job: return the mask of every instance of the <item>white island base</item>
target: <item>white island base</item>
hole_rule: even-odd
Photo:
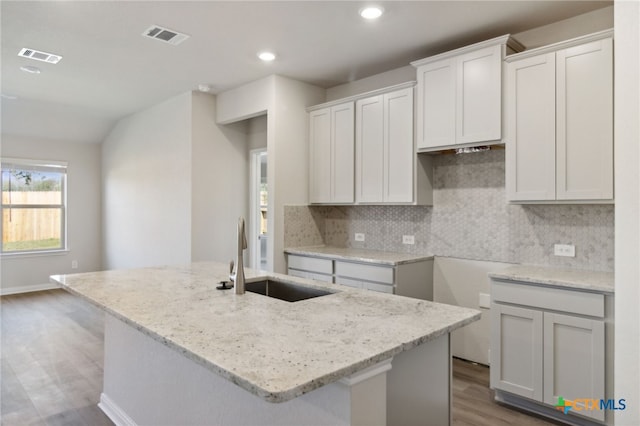
[[[364,370],[288,401],[279,403],[268,402],[114,317],[106,313],[105,329],[104,385],[99,406],[116,425],[361,425],[449,425],[451,417],[451,359],[448,333]]]

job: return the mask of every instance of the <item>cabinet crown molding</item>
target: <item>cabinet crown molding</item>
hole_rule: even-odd
[[[614,30],[613,29],[608,29],[582,36],[533,49],[527,50],[507,56],[504,61],[508,63],[515,61],[543,54],[549,53],[579,45],[585,44],[591,42],[608,38],[613,38],[614,34]]]
[[[347,97],[338,99],[320,104],[311,106],[306,108],[306,111],[309,112],[341,104],[352,101],[356,101],[360,99],[383,94],[406,88],[414,87],[416,85],[416,81],[410,81],[378,89]]]
[[[457,56],[483,48],[498,45],[506,45],[511,50],[515,52],[522,52],[525,48],[522,44],[515,39],[509,34],[497,37],[491,39],[438,54],[426,58],[411,62],[411,66],[418,67],[433,62],[444,59]]]

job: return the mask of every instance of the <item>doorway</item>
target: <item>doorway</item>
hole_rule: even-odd
[[[251,238],[253,243],[249,243],[250,249],[250,268],[269,271],[268,236],[267,219],[269,211],[269,204],[267,174],[267,149],[255,149],[250,151],[251,168],[250,171],[250,229]]]

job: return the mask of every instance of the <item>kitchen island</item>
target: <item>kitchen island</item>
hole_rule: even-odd
[[[268,278],[328,290],[333,294],[295,302],[288,302],[249,292],[238,296],[231,290],[216,290],[216,284],[228,277],[228,265],[204,261],[180,267],[164,267],[53,276],[52,280],[66,290],[88,300],[105,311],[105,350],[103,391],[100,406],[116,424],[332,424],[450,424],[451,380],[450,332],[480,318],[479,311],[398,296],[383,294],[283,275],[246,270],[247,282]]]

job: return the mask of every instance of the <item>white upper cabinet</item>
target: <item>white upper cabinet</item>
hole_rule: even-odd
[[[310,202],[316,204],[397,204],[428,205],[432,204],[432,175],[430,157],[416,155],[414,135],[414,81],[309,108],[310,152]]]
[[[610,30],[523,53],[507,58],[506,135],[506,187],[508,200],[518,202],[570,203],[575,202],[611,202],[613,198],[613,46]]]
[[[456,138],[456,81],[455,59],[449,58],[418,67],[417,74],[417,96],[418,100],[417,109],[417,146],[418,150],[455,144]]]
[[[381,95],[356,101],[356,202],[379,202],[383,201],[384,136],[384,117],[383,96]]]
[[[561,50],[556,53],[557,111],[556,127],[557,131],[557,199],[566,200],[613,199],[613,39],[605,39]]]
[[[508,64],[507,71],[507,104],[505,113],[506,125],[506,134],[511,136],[508,140],[506,155],[506,187],[510,200],[555,200],[555,172],[556,168],[555,125],[555,53],[552,52]]]
[[[360,203],[412,203],[414,195],[414,169],[415,155],[413,141],[413,88],[406,89],[358,100],[356,106],[356,201]]]
[[[503,45],[496,45],[462,55],[457,59],[457,80],[456,103],[458,110],[456,117],[456,143],[463,144],[490,141],[497,141],[501,140],[502,94],[502,75]]]
[[[310,170],[310,203],[353,203],[354,199],[354,106],[353,101],[309,112]]]
[[[502,133],[502,66],[507,49],[511,52],[522,50],[522,46],[507,36],[504,36],[411,63],[417,68],[417,148],[419,152],[436,151],[449,148],[466,147],[491,143],[501,143]]]

